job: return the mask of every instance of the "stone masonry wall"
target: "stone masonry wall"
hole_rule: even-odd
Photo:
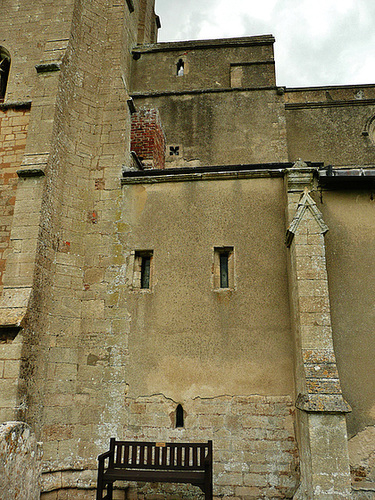
[[[165,168],[165,139],[161,123],[159,114],[157,109],[147,109],[143,108],[132,115],[131,130],[131,150],[135,152],[144,162],[146,166],[150,166],[154,168]]]
[[[3,284],[2,277],[5,269],[6,257],[10,242],[10,234],[16,196],[17,182],[17,175],[16,171],[20,168],[23,154],[25,149],[27,134],[27,130],[29,119],[29,108],[13,109],[0,109],[0,288]]]
[[[214,496],[218,498],[249,499],[265,498],[269,499],[292,498],[297,486],[298,478],[298,454],[294,437],[294,409],[290,397],[239,396],[226,396],[205,399],[198,397],[183,403],[185,428],[175,428],[175,414],[177,403],[160,395],[125,400],[129,418],[122,438],[157,441],[176,441],[189,442],[213,440],[214,466]],[[158,493],[160,498],[167,498],[167,491],[181,498],[199,498],[200,492],[199,488],[178,486],[161,490],[158,484],[152,488],[148,484],[137,492],[134,488],[130,498],[155,498]]]
[[[124,259],[116,234],[123,229],[118,203],[121,193],[121,168],[129,157],[130,135],[130,114],[126,102],[128,98],[121,72],[121,63],[126,70],[126,57],[131,57],[130,52],[122,46],[124,38],[130,46],[136,42],[138,1],[132,14],[124,1],[115,3],[99,0],[76,0],[73,14],[72,33],[61,69],[50,160],[46,170],[46,186],[43,198],[40,240],[36,274],[38,293],[30,308],[31,313],[25,329],[25,362],[23,368],[27,382],[28,402],[27,418],[35,427],[38,436],[43,442],[43,470],[42,493],[47,498],[66,498],[65,489],[83,488],[82,498],[89,498],[96,481],[97,456],[124,419],[123,402],[126,388],[122,353],[125,349],[127,312],[123,304],[119,307],[116,291]],[[70,498],[81,498],[77,491]]]

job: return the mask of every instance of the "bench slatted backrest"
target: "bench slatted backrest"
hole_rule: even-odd
[[[113,466],[116,468],[166,470],[205,470],[205,459],[211,451],[212,442],[204,443],[192,443],[188,444],[172,443],[140,442],[130,441],[114,441],[114,462]]]

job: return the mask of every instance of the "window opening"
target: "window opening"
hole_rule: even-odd
[[[141,251],[135,251],[134,267],[133,284],[134,289],[141,289],[146,290],[151,288],[152,280],[152,268],[153,250],[143,250]]]
[[[179,150],[179,146],[169,146],[169,155],[172,156],[179,156],[180,151]]]
[[[151,288],[150,287],[150,271],[151,257],[150,255],[146,255],[141,257],[141,284],[140,288],[145,289]]]
[[[178,63],[177,61],[177,76],[184,76],[184,61],[182,59],[179,59]]]
[[[177,408],[176,409],[176,428],[180,428],[184,427],[184,413],[183,408],[181,404],[178,404]]]
[[[7,85],[9,73],[10,65],[10,55],[6,49],[2,47],[0,47],[0,100],[3,100],[5,96]]]
[[[226,290],[230,289],[234,290],[234,248],[226,246],[227,247],[214,247],[214,253],[213,280],[214,290]]]
[[[228,268],[229,252],[225,251],[225,252],[220,253],[220,288],[229,288],[229,281]]]
[[[135,8],[134,9],[134,4],[133,0],[126,0],[126,2],[128,6],[130,13],[134,12]]]

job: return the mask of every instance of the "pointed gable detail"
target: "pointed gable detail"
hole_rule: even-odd
[[[291,222],[288,229],[287,229],[285,242],[288,247],[292,244],[293,238],[297,231],[298,227],[300,223],[304,217],[307,210],[309,210],[319,226],[321,230],[321,234],[325,234],[329,229],[323,219],[322,213],[320,211],[317,207],[315,202],[310,195],[308,188],[305,188],[304,192],[298,204],[298,207],[292,221]]]

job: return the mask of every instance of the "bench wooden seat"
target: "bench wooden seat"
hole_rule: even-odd
[[[110,441],[110,450],[98,456],[98,469],[97,500],[112,500],[113,484],[116,480],[127,481],[146,482],[186,483],[198,486],[205,494],[205,500],[212,500],[212,440],[205,443],[164,443],[129,441],[117,441],[113,437]]]

